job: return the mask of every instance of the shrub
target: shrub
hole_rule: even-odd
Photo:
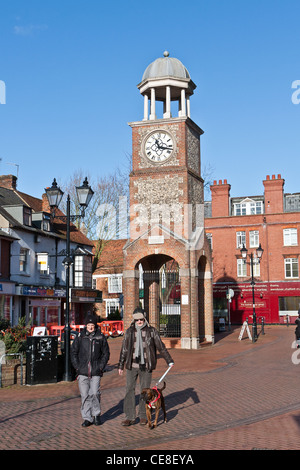
[[[25,324],[25,318],[20,318],[17,326],[11,327],[9,323],[5,320],[1,320],[0,327],[1,328],[0,333],[0,339],[4,342],[5,346],[5,350],[6,354],[14,353],[25,352],[26,348],[26,338],[30,331],[30,326]],[[5,329],[2,328],[4,325]]]

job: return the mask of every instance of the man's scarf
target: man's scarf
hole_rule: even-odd
[[[142,333],[142,329],[146,326],[146,322],[144,322],[142,326],[138,326],[136,322],[135,324],[136,332],[136,338],[135,357],[136,359],[139,358],[139,363],[141,364],[145,364],[144,355],[143,344]]]

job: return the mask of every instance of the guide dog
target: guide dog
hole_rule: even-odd
[[[147,426],[151,429],[153,426],[154,429],[157,425],[158,418],[160,409],[162,408],[164,415],[164,422],[167,422],[166,412],[165,407],[164,398],[161,392],[166,388],[166,384],[164,381],[164,385],[160,390],[156,387],[150,388],[144,388],[141,393],[142,396],[145,402],[146,410],[147,422]],[[155,419],[153,425],[151,423],[151,413],[152,409],[155,409]]]

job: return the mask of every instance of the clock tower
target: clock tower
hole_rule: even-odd
[[[132,170],[130,176],[130,237],[124,248],[124,319],[126,327],[130,321],[132,311],[141,302],[147,313],[150,323],[166,335],[165,344],[167,344],[169,326],[164,330],[161,325],[169,324],[171,316],[179,322],[179,328],[171,333],[172,338],[177,338],[176,345],[185,348],[198,348],[202,341],[213,341],[211,254],[204,232],[204,216],[203,181],[201,175],[200,136],[204,133],[191,118],[190,98],[193,94],[196,86],[191,79],[189,73],[182,63],[165,52],[163,57],[156,60],[147,67],[138,88],[144,99],[144,111],[142,120],[130,123],[132,130]],[[161,273],[169,272],[170,265],[177,274],[173,284],[167,282]],[[176,298],[169,293],[173,290],[180,293]],[[162,297],[168,289],[169,284],[168,298]],[[156,273],[157,277],[149,277],[149,273]],[[176,344],[174,339],[170,343]]]

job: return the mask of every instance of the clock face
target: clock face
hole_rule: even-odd
[[[158,130],[151,133],[146,139],[144,146],[144,152],[148,159],[154,163],[161,163],[167,160],[171,155],[173,151],[174,147],[172,136],[168,132],[160,130]]]

